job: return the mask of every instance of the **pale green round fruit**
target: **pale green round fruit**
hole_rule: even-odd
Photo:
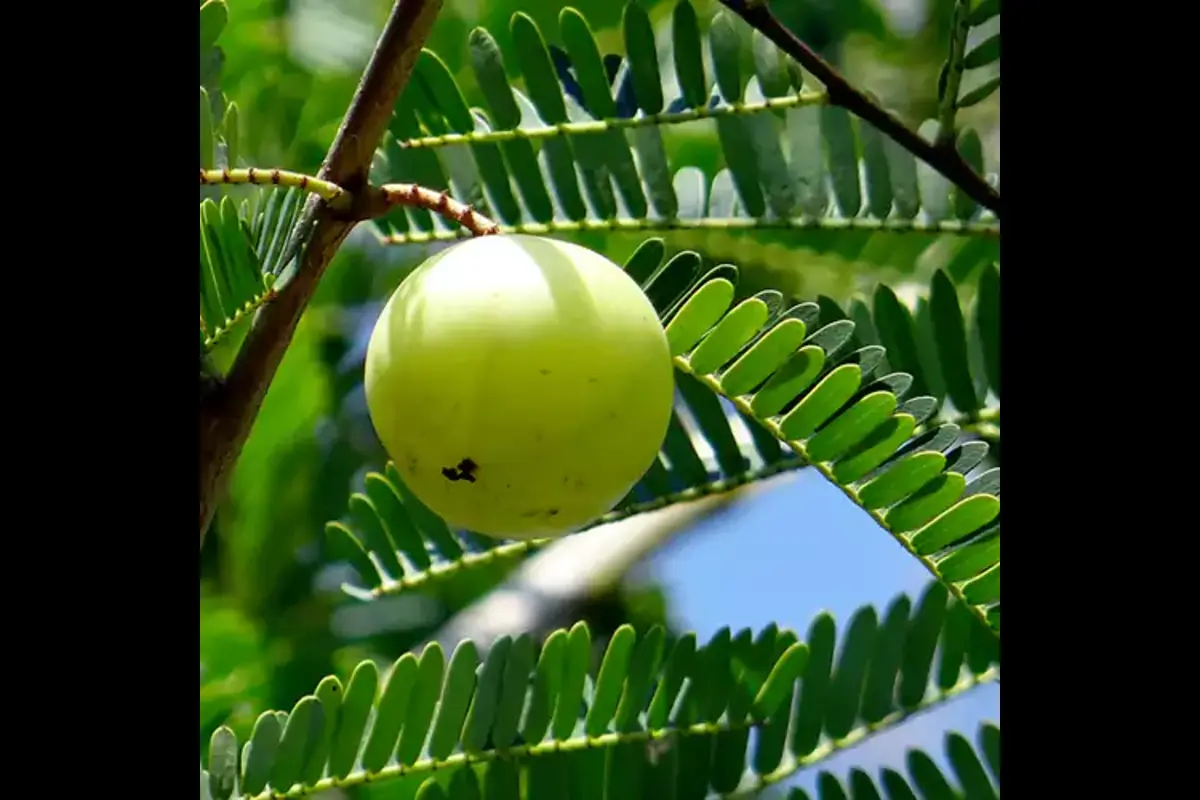
[[[369,414],[380,439],[412,493],[450,524],[495,537],[523,539],[559,535],[599,518],[621,500],[651,465],[665,437],[673,402],[673,367],[665,334],[653,307],[636,283],[619,267],[597,253],[574,244],[527,235],[491,235],[460,242],[432,257],[406,278],[387,303],[372,334],[366,355],[365,384]]]

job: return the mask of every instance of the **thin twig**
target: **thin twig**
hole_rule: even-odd
[[[425,209],[457,222],[476,236],[500,234],[500,226],[490,219],[480,214],[470,206],[454,199],[445,192],[439,192],[413,184],[386,184],[379,189],[388,204],[409,206]]]
[[[1001,215],[1001,197],[963,158],[951,142],[950,146],[938,146],[928,141],[910,128],[898,117],[885,109],[846,80],[837,70],[786,28],[770,10],[764,0],[720,0],[724,5],[765,36],[798,62],[824,85],[830,104],[842,107],[869,123],[948,179],[973,199],[993,212],[998,219]]]
[[[397,183],[377,187],[367,186],[360,194],[367,198],[367,202],[358,202],[357,219],[368,219],[384,215],[394,204],[422,208],[459,223],[472,234],[478,236],[500,233],[500,226],[468,205],[456,200],[446,193],[407,183]],[[200,185],[224,185],[239,184],[295,188],[312,193],[326,202],[330,208],[348,210],[347,203],[355,199],[351,194],[334,183],[298,173],[277,169],[264,169],[251,167],[243,169],[200,170]]]
[[[343,214],[313,197],[295,231],[312,231],[298,269],[281,289],[277,299],[259,311],[228,375],[201,403],[199,421],[200,452],[199,503],[200,546],[269,387],[304,310],[328,264],[356,223],[355,213]],[[442,4],[442,0],[396,0],[364,74],[318,178],[355,193],[366,185],[371,160]]]
[[[257,185],[271,185],[287,188],[295,188],[314,194],[333,206],[336,201],[349,197],[347,192],[335,184],[306,175],[278,169],[263,169],[251,167],[244,169],[200,170],[200,185],[244,184]]]

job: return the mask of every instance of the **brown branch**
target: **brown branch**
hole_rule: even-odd
[[[973,199],[992,211],[998,219],[1001,215],[1001,195],[982,178],[962,157],[954,146],[953,139],[940,146],[931,143],[910,128],[898,117],[885,109],[852,85],[831,65],[780,23],[768,7],[766,0],[721,0],[724,5],[765,36],[798,62],[824,85],[830,103],[846,109],[868,122],[948,179]]]
[[[277,298],[259,312],[227,377],[201,402],[199,419],[200,457],[199,461],[200,545],[226,487],[231,473],[302,314],[328,264],[354,226],[356,214],[338,214],[313,197],[296,231],[313,231],[294,276],[281,290]],[[442,0],[397,0],[318,177],[356,193],[365,186],[372,157],[442,4]]]

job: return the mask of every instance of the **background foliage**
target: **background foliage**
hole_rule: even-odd
[[[330,673],[347,679],[355,664],[368,657],[383,667],[430,641],[441,641],[448,657],[463,634],[486,640],[491,631],[472,620],[471,606],[511,576],[522,560],[498,561],[412,593],[364,605],[348,599],[338,586],[349,576],[326,543],[325,522],[347,518],[347,496],[367,490],[364,477],[387,463],[367,419],[360,378],[365,342],[381,304],[404,274],[431,253],[430,244],[381,246],[372,225],[363,224],[342,249],[319,287],[261,411],[201,556],[201,697],[199,745],[206,754],[214,729],[227,724],[246,742],[258,715],[265,709],[289,709]],[[210,84],[215,125],[235,124],[240,161],[315,174],[345,110],[390,4],[382,0],[234,0],[221,38],[220,80]],[[972,308],[984,266],[998,258],[998,242],[929,233],[850,231],[660,231],[669,253],[695,249],[709,263],[734,262],[740,267],[739,298],[769,287],[798,300],[827,295],[858,322],[857,308],[879,314],[875,285],[888,284],[903,301],[914,301],[943,269],[964,308]],[[772,4],[791,29],[909,121],[936,117],[938,73],[946,56],[954,2],[813,1]],[[603,642],[626,623],[642,634],[658,624],[672,641],[693,625],[672,612],[673,596],[643,570],[621,580],[649,549],[679,540],[730,502],[727,498],[641,527],[654,529],[600,575],[584,575],[576,592],[538,600],[539,631],[584,620],[594,641]],[[507,57],[513,52],[509,21],[515,11],[525,11],[544,33],[559,30],[557,5],[448,0],[426,47],[438,54],[472,106],[487,107],[470,66],[468,34],[476,25],[489,29]],[[668,162],[696,167],[710,177],[726,162],[710,122],[663,129]],[[998,94],[959,113],[959,123],[979,132],[986,164],[999,171],[999,98]],[[620,3],[576,0],[604,52],[623,52]],[[649,233],[558,233],[623,261]],[[403,780],[348,792],[357,797],[411,797],[419,781]],[[655,31],[669,30],[674,2],[644,2]],[[218,368],[228,363],[239,342],[236,328],[210,352]],[[719,4],[696,0],[697,16],[705,32]],[[988,387],[983,353],[971,352],[974,373]],[[883,533],[864,540],[864,547],[892,548]],[[720,572],[707,576],[708,592],[724,592]],[[561,561],[579,572],[580,557],[564,548]],[[973,675],[987,672],[990,657],[977,655]],[[226,100],[236,102],[235,123],[223,120]],[[938,377],[931,372],[924,379],[936,394]],[[739,531],[726,524],[721,535],[736,538]],[[998,460],[998,414],[993,455]],[[849,502],[834,493],[825,502]]]

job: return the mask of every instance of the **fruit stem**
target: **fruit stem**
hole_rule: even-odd
[[[413,184],[398,183],[381,186],[381,193],[388,204],[409,206],[425,209],[457,222],[476,236],[493,235],[500,233],[499,225],[476,211],[470,206],[454,199],[445,192],[439,192]]]

